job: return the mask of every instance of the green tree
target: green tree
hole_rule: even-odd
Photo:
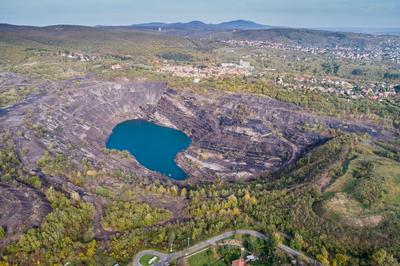
[[[172,186],[170,189],[170,193],[174,196],[176,196],[178,194],[178,190],[177,186]]]
[[[0,240],[4,238],[6,233],[5,232],[4,228],[1,226],[0,227]]]
[[[42,183],[39,177],[35,176],[32,176],[28,178],[28,182],[33,186],[38,189],[41,188],[42,184]]]
[[[170,251],[171,252],[172,252],[173,244],[175,240],[176,237],[174,231],[172,230],[170,230],[168,234],[168,243]]]
[[[182,188],[182,190],[180,192],[180,196],[184,198],[186,198],[187,194],[187,189],[186,188]]]
[[[340,254],[336,254],[334,262],[334,264],[335,262],[337,266],[345,266],[349,264],[349,262],[350,258],[346,255]]]
[[[296,232],[294,235],[293,239],[290,242],[290,246],[295,249],[300,250],[302,250],[304,246],[304,244],[305,244],[303,239],[301,235],[300,234]]]
[[[390,254],[385,250],[383,249],[382,249],[375,251],[372,255],[370,261],[372,265],[377,266],[389,265],[394,266],[398,266],[400,265],[398,261]]]
[[[267,264],[265,265],[275,265],[277,260],[275,252],[277,247],[281,242],[281,237],[278,233],[274,233],[274,234],[270,240],[266,241],[265,242],[265,249],[263,253],[264,256],[265,254],[266,259],[265,263]]]
[[[233,194],[229,196],[228,199],[228,206],[227,206],[228,208],[233,207],[237,207],[238,203],[237,197]]]
[[[353,170],[353,176],[358,179],[363,178],[368,178],[372,177],[374,170],[375,167],[374,166],[373,162],[369,161],[362,161],[357,169]]]
[[[324,266],[328,266],[330,265],[329,258],[329,253],[325,247],[322,247],[321,249],[321,253],[316,256],[316,259]]]
[[[373,204],[377,203],[381,201],[385,193],[385,187],[383,178],[377,177],[371,177],[373,178],[365,179],[361,180],[355,187],[354,190],[354,194],[357,199],[364,204],[369,206]]]

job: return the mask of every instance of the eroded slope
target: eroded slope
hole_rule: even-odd
[[[19,150],[25,150],[27,155],[23,157],[24,163],[32,169],[37,168],[36,164],[46,149],[54,154],[59,153],[66,154],[76,162],[86,158],[98,166],[114,169],[120,168],[133,170],[140,175],[164,178],[142,167],[133,159],[124,159],[105,150],[105,143],[114,126],[125,120],[141,118],[181,130],[192,139],[192,145],[177,157],[177,161],[189,175],[189,183],[201,179],[213,180],[216,176],[232,179],[240,177],[244,178],[259,173],[275,171],[292,163],[305,151],[327,140],[330,136],[314,130],[307,129],[307,125],[319,125],[325,128],[333,128],[349,132],[368,133],[374,137],[384,134],[373,126],[364,124],[344,122],[331,118],[318,116],[306,112],[295,105],[284,103],[265,97],[235,94],[226,94],[211,89],[203,94],[170,88],[162,82],[116,80],[118,81],[101,81],[91,76],[79,79],[69,80],[61,84],[53,84],[57,89],[49,89],[49,93],[27,104],[9,108],[1,118],[1,126],[15,132],[16,141]]]

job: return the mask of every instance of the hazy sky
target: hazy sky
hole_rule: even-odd
[[[52,0],[0,0],[0,22],[13,24],[36,25],[70,24],[93,25],[125,25],[144,22],[169,22],[199,20],[207,22],[218,22],[236,19],[246,19],[265,24],[273,25],[299,27],[400,27],[400,0],[199,0],[193,1],[187,0]]]

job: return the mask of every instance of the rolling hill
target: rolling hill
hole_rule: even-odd
[[[232,21],[224,22],[217,24],[209,24],[199,21],[193,21],[185,23],[162,23],[158,22],[141,24],[134,24],[130,26],[134,28],[155,29],[161,28],[164,29],[176,29],[187,30],[191,29],[202,30],[228,30],[239,29],[243,30],[258,29],[267,29],[272,27],[270,26],[258,24],[254,22],[245,20],[236,20]]]

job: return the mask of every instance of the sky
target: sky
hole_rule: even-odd
[[[210,23],[215,23],[230,20],[245,19],[268,25],[296,27],[356,27],[371,28],[394,27],[400,28],[400,0],[194,0],[63,0],[0,0],[0,23],[5,23],[21,25],[32,25],[39,26],[61,24],[89,25],[127,25],[148,22],[186,22],[194,20],[199,20]]]

